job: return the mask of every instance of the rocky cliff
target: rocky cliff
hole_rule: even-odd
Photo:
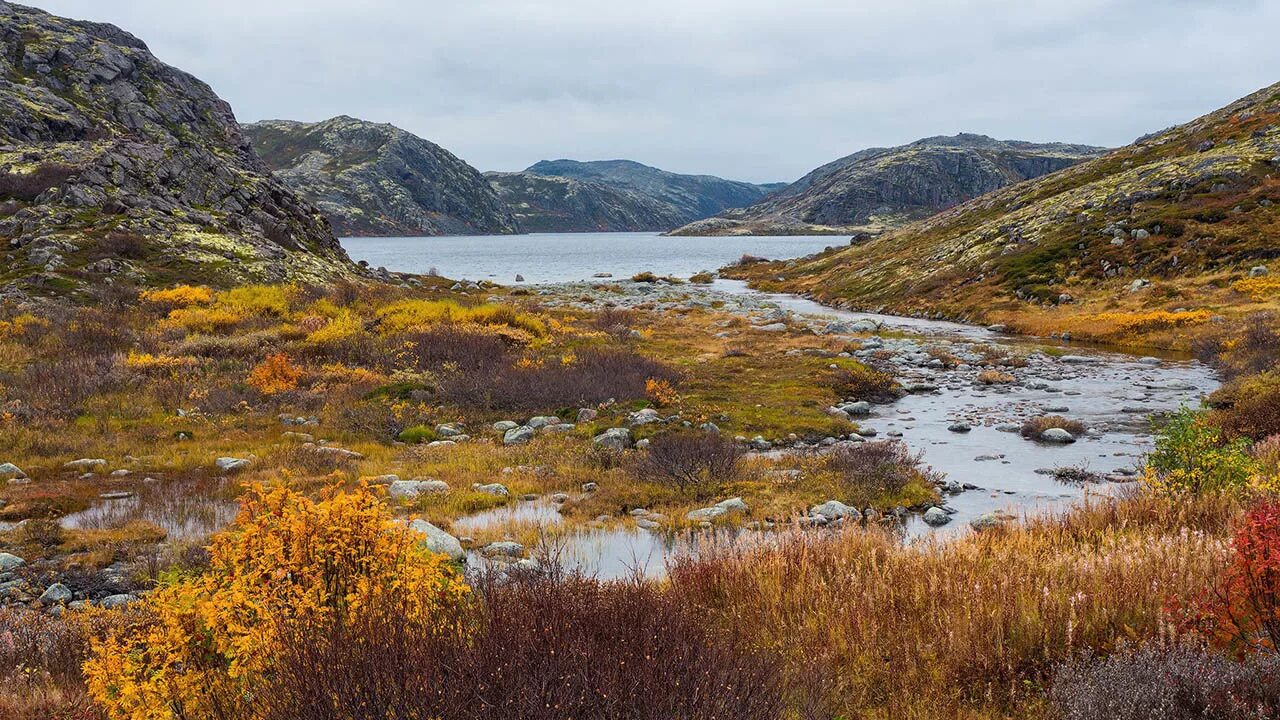
[[[392,125],[372,123],[344,116],[317,123],[266,121],[244,126],[255,148],[280,179],[321,209],[341,236],[420,236],[515,233],[518,227],[510,211],[478,171],[443,148]]]
[[[789,263],[767,263],[734,271],[768,288],[805,292],[825,301],[850,307],[891,309],[896,312],[938,314],[959,319],[988,320],[1042,315],[1047,327],[1061,326],[1073,316],[1085,332],[1090,322],[1114,319],[1116,313],[1160,310],[1164,313],[1141,317],[1134,321],[1173,324],[1276,306],[1280,301],[1280,281],[1274,280],[1274,260],[1280,256],[1280,87],[1278,83],[1187,124],[1152,134],[1101,157],[1028,182],[1006,187],[868,242]]]
[[[680,229],[673,234],[689,235],[704,234],[773,234],[879,232],[930,215],[1005,186],[1050,173],[1098,155],[1104,150],[1090,146],[1000,141],[980,135],[962,134],[951,137],[926,138],[900,147],[867,149],[819,167],[797,182],[748,207],[732,210]]]
[[[624,231],[664,231],[681,224],[683,216],[676,208],[635,191],[564,177],[538,175],[530,172],[508,173],[491,172],[484,175],[511,210],[523,232],[601,232]]]
[[[701,175],[686,175],[669,172],[627,160],[581,162],[570,160],[540,161],[526,170],[536,175],[563,177],[607,186],[640,194],[666,206],[676,221],[658,229],[667,230],[720,212],[726,209],[748,205],[758,201],[783,185],[760,185]]]
[[[165,283],[179,280],[222,284],[250,280],[321,279],[352,272],[352,266],[321,214],[271,175],[244,138],[229,106],[202,82],[157,60],[140,40],[114,26],[66,19],[0,0],[0,238],[4,259],[0,282],[11,291],[65,292],[107,282]]]

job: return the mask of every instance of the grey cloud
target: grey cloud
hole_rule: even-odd
[[[704,172],[757,181],[793,179],[821,163],[867,146],[896,144],[933,134],[973,131],[1008,138],[1120,145],[1143,133],[1192,118],[1278,79],[1280,0],[1213,2],[1142,0],[900,0],[894,3],[808,0],[651,0],[628,4],[595,0],[373,0],[357,3],[343,0],[46,0],[40,5],[51,12],[115,23],[145,39],[159,57],[202,78],[233,104],[242,121],[278,117],[315,120],[341,113],[395,123],[445,146],[482,169],[518,169],[542,158],[631,158],[681,172]]]

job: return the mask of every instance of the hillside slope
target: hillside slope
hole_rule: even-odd
[[[0,1],[0,239],[5,240],[0,282],[11,292],[65,292],[113,281],[160,283],[180,280],[225,283],[249,280],[322,279],[354,271],[322,215],[272,176],[244,139],[229,106],[202,82],[157,60],[140,40],[113,26],[60,18],[35,9]]]
[[[318,123],[271,120],[244,126],[257,152],[277,176],[324,212],[340,236],[418,236],[515,233],[518,228],[510,212],[478,171],[440,146],[395,127],[342,116]]]
[[[523,232],[584,232],[663,231],[681,224],[681,215],[675,208],[635,191],[564,177],[538,175],[530,172],[509,173],[489,172],[485,177],[512,211]]]
[[[698,234],[751,235],[771,234],[876,232],[930,215],[1005,186],[1053,172],[1103,153],[1103,148],[1059,143],[1041,144],[1016,141],[999,141],[982,135],[962,134],[950,137],[930,137],[899,147],[866,149],[817,168],[793,184],[748,207],[737,208],[681,229],[672,234]]]
[[[993,193],[871,241],[785,264],[766,263],[733,271],[765,287],[809,293],[820,300],[845,307],[888,309],[899,313],[929,313],[960,319],[1010,322],[1028,331],[1070,332],[1077,336],[1110,339],[1137,334],[1159,344],[1181,345],[1197,325],[1278,305],[1280,282],[1270,264],[1280,253],[1280,86],[1276,84],[1189,123],[1150,135],[1100,158]]]
[[[587,162],[563,160],[537,162],[526,171],[537,175],[565,177],[584,182],[592,182],[639,193],[667,206],[676,214],[678,221],[663,229],[668,229],[716,214],[728,208],[750,205],[783,186],[779,185],[761,185],[728,180],[713,176],[676,174],[627,160],[593,161]]]

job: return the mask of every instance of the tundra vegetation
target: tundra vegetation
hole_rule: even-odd
[[[894,525],[869,519],[818,532],[793,521],[828,498],[880,512],[932,505],[942,478],[899,442],[850,443],[823,454],[752,455],[735,436],[828,438],[856,428],[825,410],[850,395],[886,403],[902,392],[890,373],[851,360],[789,351],[815,339],[767,332],[746,349],[711,331],[733,321],[711,308],[664,314],[640,309],[568,313],[495,287],[464,294],[426,277],[417,289],[384,285],[179,287],[103,296],[97,305],[2,309],[0,438],[17,472],[2,489],[0,549],[26,560],[7,577],[42,588],[56,579],[91,595],[107,574],[121,575],[131,603],[69,603],[52,598],[0,607],[0,716],[19,718],[781,718],[1139,718],[1152,701],[1173,717],[1259,718],[1278,713],[1276,623],[1280,615],[1280,438],[1274,433],[1276,328],[1258,319],[1234,336],[1204,336],[1201,352],[1231,379],[1202,409],[1188,409],[1161,424],[1141,481],[1117,497],[1097,496],[1062,515],[997,525],[953,539],[904,543]],[[661,514],[669,531],[691,525],[689,511],[724,498],[743,497],[747,510],[711,517],[714,526],[772,524],[768,543],[705,543],[671,560],[664,579],[603,580],[564,571],[551,555],[501,573],[468,571],[422,542],[415,519],[449,530],[463,515],[565,493],[562,531],[599,523],[631,527],[638,507]],[[60,521],[99,505],[104,491],[167,502],[166,517],[128,511],[69,524]],[[476,530],[469,546],[534,537],[503,527]],[[1042,417],[1027,432],[1064,427],[1062,418]],[[628,439],[615,446],[595,440],[620,427]],[[389,477],[414,479],[408,494]]]

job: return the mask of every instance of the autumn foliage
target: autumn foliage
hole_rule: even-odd
[[[248,377],[248,384],[255,389],[265,395],[274,395],[295,390],[301,378],[301,371],[294,366],[289,356],[284,353],[277,353],[269,356],[260,364],[253,368]]]
[[[1241,656],[1259,652],[1280,653],[1280,501],[1268,501],[1257,506],[1247,513],[1233,539],[1233,560],[1218,583],[1188,617],[1188,624],[1219,646]]]
[[[245,495],[235,529],[216,537],[210,549],[210,567],[204,574],[169,582],[146,597],[144,618],[96,643],[84,669],[91,696],[110,717],[134,720],[158,718],[257,718],[257,703],[289,639],[352,625],[372,606],[391,611],[420,633],[454,629],[438,627],[456,614],[438,611],[458,605],[470,591],[445,557],[422,550],[414,533],[392,521],[387,509],[368,488],[315,501],[285,488],[253,488]]]

